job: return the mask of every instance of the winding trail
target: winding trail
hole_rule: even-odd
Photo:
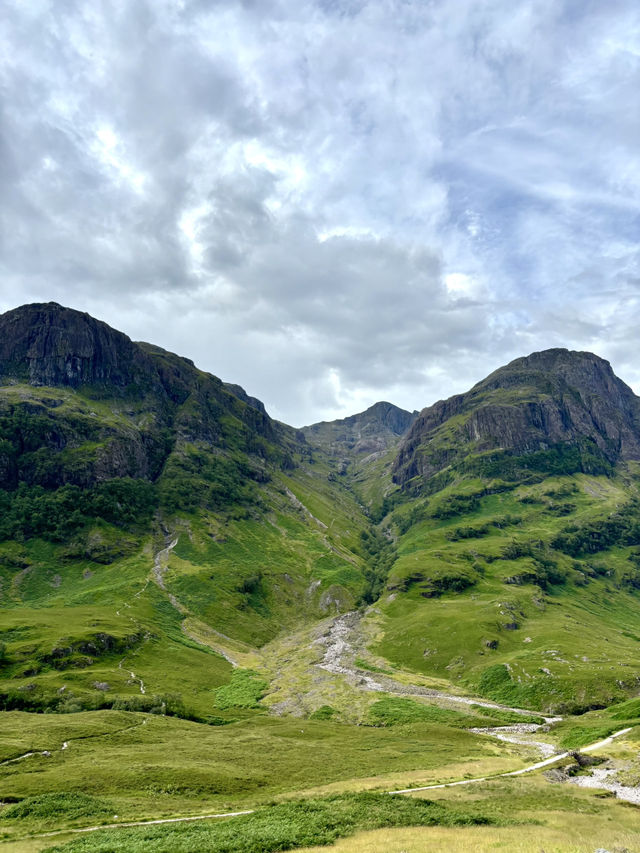
[[[108,736],[111,736],[135,729],[147,723],[146,717],[141,721],[119,729],[103,731],[91,734],[84,735],[80,735],[72,739],[63,741],[60,749],[63,751],[67,750],[73,741],[86,740]],[[49,750],[32,750],[20,755],[0,761],[0,766],[8,765],[25,759],[34,756],[51,757],[53,753]]]
[[[570,756],[570,752],[566,751],[521,769],[488,776],[431,785],[397,790],[386,792],[390,794],[406,794],[420,791],[438,789],[473,784],[500,778],[518,776],[526,774],[550,765]],[[591,752],[608,745],[615,739],[629,732],[632,728],[628,727],[615,732],[605,739],[581,748],[580,752]]]

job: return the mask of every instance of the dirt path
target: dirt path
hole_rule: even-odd
[[[120,734],[124,732],[133,730],[147,723],[146,716],[141,722],[137,722],[132,725],[126,726],[120,729],[104,731],[92,734],[81,735],[73,739],[63,741],[60,748],[63,752],[68,749],[70,744],[75,741],[92,739]],[[0,766],[6,765],[23,760],[30,757],[35,756],[51,757],[52,753],[50,750],[32,750],[15,757],[1,761]]]
[[[160,550],[155,553],[152,574],[153,579],[183,618],[181,629],[185,635],[198,644],[211,649],[222,656],[235,668],[239,666],[238,662],[229,651],[222,647],[221,643],[227,641],[233,645],[234,641],[205,623],[201,622],[176,596],[167,589],[165,578],[168,568],[171,553],[178,543],[179,535],[169,542],[169,531],[163,527],[167,544]],[[190,623],[200,625],[200,631],[196,632],[192,630]],[[207,636],[198,636],[203,634]]]
[[[115,829],[132,827],[187,822],[203,820],[220,819],[245,815],[252,814],[255,810],[244,810],[232,812],[182,817],[169,818],[140,821],[105,824],[94,826],[78,828],[64,829],[30,836],[26,839],[15,839],[18,840],[28,840],[40,838],[46,838],[69,834],[88,833],[108,829]]]
[[[397,790],[386,792],[390,794],[406,794],[420,791],[438,789],[464,785],[475,784],[493,779],[517,776],[523,775],[553,764],[569,756],[571,752],[562,752],[544,760],[515,771],[511,771],[490,776],[480,777],[452,782]],[[610,744],[615,739],[629,732],[632,728],[628,727],[614,733],[607,738],[584,747],[579,751],[584,752],[595,751]]]

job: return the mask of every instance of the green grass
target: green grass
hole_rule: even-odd
[[[430,500],[416,499],[395,510],[391,518],[414,520],[398,538],[396,560],[388,581],[388,593],[380,601],[383,635],[371,650],[397,666],[453,681],[469,690],[507,704],[561,712],[582,710],[623,700],[634,688],[633,661],[637,657],[640,617],[640,594],[624,584],[634,547],[616,547],[578,559],[554,549],[550,543],[567,524],[586,525],[615,511],[636,493],[635,481],[622,474],[617,479],[580,475],[549,477],[539,483],[493,493],[482,480],[467,480],[448,486],[437,499],[438,506],[452,495],[480,495],[472,510],[443,519],[430,516]],[[569,518],[546,512],[568,493],[575,508]],[[486,531],[480,540],[459,535],[470,528]]]
[[[113,815],[114,809],[113,804],[107,801],[78,792],[59,792],[30,797],[8,806],[2,812],[2,819],[10,821],[29,819],[55,821],[62,818],[70,821],[74,821],[80,818],[95,818]]]
[[[542,719],[535,716],[520,715],[479,706],[472,706],[474,713],[465,713],[431,704],[426,704],[412,699],[390,696],[379,700],[370,706],[368,714],[368,724],[379,726],[391,726],[415,723],[434,723],[462,728],[497,726],[528,722],[541,723]]]
[[[389,674],[392,672],[387,668],[379,667],[367,661],[362,658],[355,658],[355,664],[357,668],[363,669],[367,671],[380,673],[385,674]]]
[[[0,802],[52,794],[82,794],[112,803],[121,820],[236,810],[255,806],[292,793],[351,780],[351,784],[382,775],[395,779],[399,788],[404,780],[439,774],[446,778],[455,763],[482,768],[486,759],[510,768],[519,766],[509,747],[447,725],[418,723],[386,728],[350,726],[326,720],[279,718],[255,715],[224,726],[209,726],[174,718],[115,711],[99,711],[63,715],[8,712],[0,714],[3,734],[0,758],[5,761],[33,751],[36,755],[3,766],[0,781]],[[63,817],[58,820],[23,819],[24,832],[69,825]]]
[[[486,825],[492,822],[486,815],[472,809],[454,808],[427,800],[413,800],[398,796],[393,797],[379,794],[351,794],[277,804],[262,808],[254,814],[233,818],[223,822],[203,822],[171,827],[151,827],[101,831],[59,847],[48,848],[49,853],[116,853],[121,850],[130,853],[190,853],[195,850],[206,850],[212,853],[271,853],[311,845],[328,845],[337,839],[365,829],[408,826],[459,826]]]
[[[237,669],[232,672],[230,683],[217,689],[215,694],[217,707],[224,710],[231,708],[256,708],[268,685],[266,681],[258,676],[256,672],[246,669]]]
[[[352,496],[345,489],[331,501],[331,485],[323,478],[300,469],[261,488],[263,508],[240,519],[221,512],[192,512],[172,521],[180,541],[170,556],[165,578],[166,592],[158,588],[151,575],[154,551],[162,547],[162,541],[147,534],[130,552],[108,565],[68,553],[68,546],[38,539],[0,543],[0,581],[5,609],[0,639],[2,654],[0,668],[0,707],[63,711],[109,707],[121,697],[129,701],[145,689],[147,696],[177,696],[188,716],[206,719],[217,715],[215,691],[231,678],[231,665],[209,647],[192,641],[182,628],[185,615],[211,626],[221,635],[256,647],[283,631],[332,611],[352,608],[365,587],[361,556],[350,551],[367,521]],[[286,493],[285,486],[296,491],[306,510]],[[169,596],[175,596],[180,604],[173,606]]]
[[[553,730],[554,736],[558,738],[559,746],[563,749],[577,749],[590,743],[604,739],[614,732],[624,728],[632,728],[628,738],[636,738],[640,732],[640,699],[632,699],[609,707],[592,711],[576,717],[568,718],[554,725]]]
[[[369,721],[371,725],[380,726],[389,726],[404,725],[412,723],[437,723],[465,728],[487,724],[486,719],[472,714],[466,714],[432,705],[428,705],[409,699],[397,697],[388,697],[375,702],[369,709]]]

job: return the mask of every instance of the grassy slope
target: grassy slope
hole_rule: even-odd
[[[298,628],[301,623],[353,607],[363,589],[360,532],[370,524],[357,501],[377,507],[390,489],[389,455],[352,465],[346,478],[336,476],[331,460],[314,450],[314,459],[259,486],[259,503],[237,512],[189,512],[165,519],[180,541],[170,556],[163,591],[150,578],[154,554],[163,544],[158,533],[133,532],[128,554],[107,565],[67,556],[62,546],[36,540],[0,546],[5,661],[0,664],[0,688],[8,684],[28,697],[62,695],[72,711],[86,699],[116,696],[141,697],[141,678],[147,695],[180,693],[190,712],[233,724],[214,728],[180,720],[107,711],[59,716],[3,714],[3,748],[6,758],[33,748],[52,750],[52,758],[37,757],[3,767],[0,796],[16,797],[87,789],[86,765],[92,761],[91,794],[111,802],[123,819],[235,807],[300,790],[392,786],[501,771],[518,764],[514,748],[472,736],[451,713],[438,725],[438,713],[411,710],[416,722],[381,728],[361,728],[330,722],[267,718],[262,710],[217,707],[215,689],[229,680],[231,665],[207,646],[224,649],[250,665],[256,658],[251,649]],[[505,547],[514,542],[548,541],[569,522],[607,516],[635,493],[633,480],[621,474],[617,479],[578,476],[549,478],[539,484],[481,497],[478,506],[443,521],[428,514],[452,495],[485,489],[487,482],[466,480],[432,497],[403,503],[380,526],[399,531],[395,563],[389,581],[392,588],[370,613],[371,635],[384,632],[372,650],[397,666],[511,703],[536,708],[560,708],[610,702],[636,688],[634,662],[640,640],[639,595],[618,586],[630,549],[614,548],[588,559],[551,555],[567,579],[544,590],[532,583],[506,584],[503,579],[532,569],[530,556],[502,559]],[[563,723],[557,734],[570,746],[625,724],[603,713]],[[468,576],[473,584],[463,591],[424,599],[425,581]],[[509,515],[521,521],[489,528],[484,536],[451,541],[446,534],[458,526],[482,526]],[[115,428],[131,428],[133,415],[100,402]],[[116,646],[90,655],[78,647],[108,633]],[[12,835],[52,825],[28,819],[9,829]],[[579,809],[590,795],[580,791],[566,800],[566,810]],[[77,395],[45,390],[71,407],[80,405]],[[69,658],[55,658],[54,649],[75,647]],[[589,563],[611,572],[590,577]],[[515,787],[499,784],[507,804]],[[556,514],[559,505],[573,505],[567,515]],[[371,695],[359,715],[370,713]],[[122,535],[110,528],[102,536]]]
[[[531,707],[557,709],[608,703],[637,688],[635,663],[640,635],[640,599],[638,592],[618,583],[632,549],[615,547],[585,558],[573,558],[546,546],[567,523],[582,524],[593,518],[604,518],[626,503],[636,492],[635,481],[574,474],[570,477],[550,477],[537,484],[479,498],[476,508],[443,520],[429,516],[452,495],[479,493],[486,487],[486,482],[469,480],[450,486],[431,499],[413,500],[392,515],[402,530],[404,518],[417,519],[398,540],[398,556],[387,585],[391,591],[380,601],[384,637],[374,650],[393,662],[430,675],[445,677],[496,699]],[[540,555],[553,561],[556,572],[566,576],[565,582],[548,584],[544,590],[529,577],[536,568],[528,554],[506,560],[511,543],[543,543]],[[486,528],[484,535],[452,541],[447,537],[458,527]],[[425,598],[439,582],[445,586],[469,584],[465,589]],[[504,579],[520,575],[522,583],[506,583]],[[556,514],[561,504],[563,515]]]
[[[285,630],[292,630],[302,622],[352,607],[363,589],[362,560],[356,549],[366,519],[349,493],[330,487],[320,463],[279,476],[260,488],[260,506],[243,513],[197,511],[165,520],[179,541],[170,556],[165,578],[166,592],[159,588],[153,577],[154,554],[162,545],[162,539],[141,532],[132,536],[132,553],[107,565],[66,556],[66,546],[33,539],[20,543],[0,543],[0,590],[5,610],[0,638],[5,648],[5,660],[0,663],[0,690],[21,691],[29,700],[63,690],[85,700],[140,695],[140,678],[147,694],[180,693],[188,709],[201,716],[216,712],[211,699],[213,689],[228,679],[231,666],[209,647],[238,648],[260,646]],[[110,648],[85,651],[98,635],[108,635]],[[225,635],[219,643],[210,643],[205,636],[213,631]],[[204,641],[196,644],[182,628],[186,616],[190,636]],[[71,649],[71,654],[59,656],[60,649]],[[172,605],[169,595],[179,602],[179,610]]]
[[[260,517],[239,520],[221,519],[208,514],[184,519],[189,535],[181,535],[178,545],[172,553],[168,586],[197,616],[223,633],[253,645],[261,645],[286,628],[293,629],[302,617],[317,618],[335,611],[336,601],[341,611],[352,608],[363,588],[362,559],[357,552],[358,534],[367,521],[348,493],[329,489],[326,479],[313,470],[300,469],[287,476],[283,474],[263,492],[269,509]]]

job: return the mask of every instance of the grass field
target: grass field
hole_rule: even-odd
[[[0,841],[8,853],[34,853],[52,845],[69,850],[221,850],[261,852],[333,844],[336,851],[500,850],[591,851],[599,846],[635,849],[639,810],[598,794],[532,777],[429,792],[439,808],[415,799],[375,798],[382,791],[495,775],[522,767],[537,758],[535,751],[474,734],[468,730],[527,718],[414,696],[394,696],[363,690],[356,676],[319,669],[333,616],[356,607],[368,589],[367,571],[383,552],[391,567],[381,598],[365,609],[352,655],[360,673],[392,677],[398,683],[483,696],[512,706],[567,715],[544,736],[566,750],[577,748],[640,721],[637,662],[640,645],[640,598],[633,579],[637,545],[616,543],[587,554],[570,554],[553,545],[570,524],[578,531],[616,515],[636,494],[636,480],[628,470],[610,478],[578,474],[505,488],[466,478],[429,497],[404,499],[376,526],[375,513],[389,487],[389,456],[358,465],[338,482],[329,462],[318,452],[314,462],[276,475],[259,489],[262,502],[243,512],[195,512],[172,517],[169,538],[178,542],[158,570],[156,556],[167,541],[159,526],[131,542],[111,564],[67,554],[62,545],[36,539],[0,544],[3,618],[0,634],[0,689],[7,707],[56,712],[1,711],[0,764]],[[215,823],[107,831],[81,838],[29,839],[38,833],[104,823],[232,811],[257,808],[256,815]],[[612,749],[635,773],[636,730]],[[369,517],[354,495],[374,507]]]
[[[425,769],[404,773],[404,777],[452,772],[445,755],[454,759],[469,751],[471,735],[458,740],[450,729],[400,726],[401,730],[358,732],[351,727],[306,722],[307,731],[295,731],[290,721],[261,720],[262,727],[245,723],[225,742],[232,726],[212,731],[213,739],[202,737],[203,725],[165,719],[141,721],[138,715],[100,712],[71,715],[76,725],[65,756],[24,760],[39,762],[5,777],[4,786],[18,780],[32,791],[29,797],[3,809],[1,848],[10,853],[33,853],[44,850],[162,853],[208,849],[214,853],[264,853],[292,849],[351,851],[494,850],[577,852],[618,847],[636,853],[640,836],[640,809],[617,801],[611,795],[547,781],[540,775],[494,779],[465,787],[430,790],[408,796],[344,793],[349,791],[388,790],[389,776],[355,779],[352,774],[366,768],[411,765],[410,753]],[[66,828],[163,815],[227,812],[232,798],[234,809],[256,807],[254,815],[223,820],[106,830],[73,836],[63,833]],[[34,793],[51,782],[40,762],[68,761],[58,779],[69,783],[66,791]],[[24,715],[10,714],[14,728],[9,748],[20,751],[28,741],[19,733],[29,727]],[[333,762],[332,774],[343,780],[308,790],[300,801],[303,778],[321,780],[329,760]],[[637,755],[638,728],[612,748],[622,756]],[[69,732],[60,728],[65,718],[57,717],[41,745],[52,745]],[[470,777],[487,772],[489,757],[478,754],[468,765]],[[214,777],[228,761],[224,792],[213,793]],[[157,784],[162,769],[183,786],[181,791]],[[171,741],[184,774],[169,760],[158,761]],[[59,839],[27,837],[58,828],[63,831]],[[236,788],[231,792],[229,764],[234,765]],[[87,780],[87,755],[94,758]],[[498,757],[505,768],[505,751]]]
[[[0,799],[7,801],[52,794],[86,794],[100,801],[108,801],[121,820],[128,820],[246,808],[303,790],[321,789],[349,780],[357,789],[360,778],[362,790],[380,787],[447,778],[464,767],[468,775],[478,775],[498,767],[512,769],[523,765],[515,749],[448,726],[416,723],[386,728],[356,727],[329,722],[256,716],[226,726],[208,726],[175,718],[111,711],[99,711],[62,715],[37,715],[13,712],[3,713],[2,760],[6,761],[29,752],[51,752],[49,756],[38,754],[0,767]],[[61,814],[59,818],[30,816],[10,825],[3,821],[4,833],[44,831],[78,822]]]

